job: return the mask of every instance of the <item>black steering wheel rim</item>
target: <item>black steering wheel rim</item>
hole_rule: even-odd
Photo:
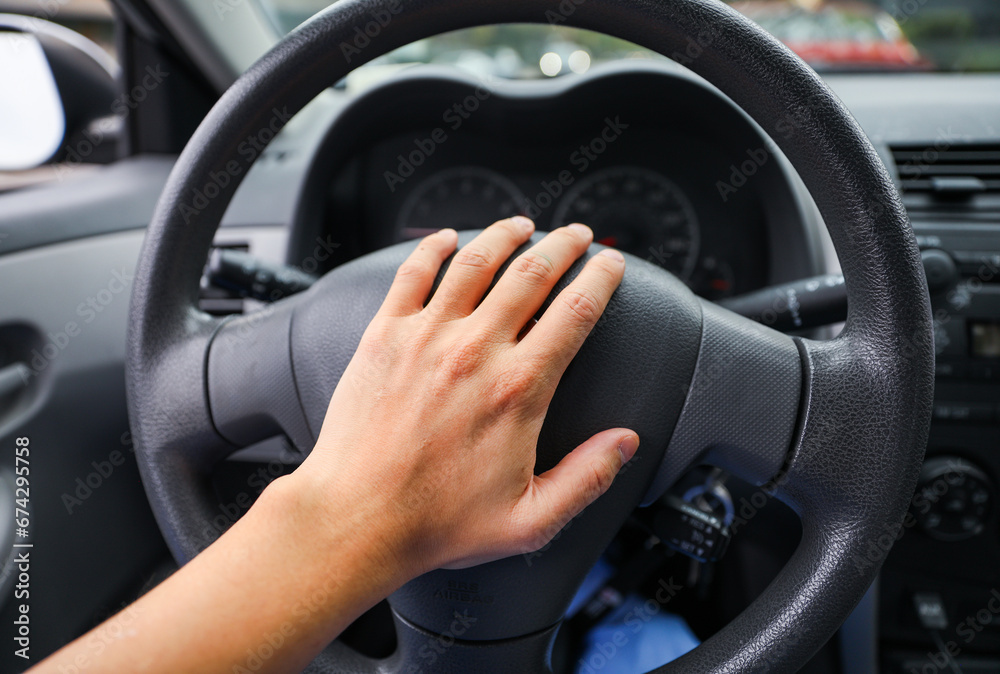
[[[796,363],[795,410],[785,445],[744,465],[728,456],[723,441],[710,452],[759,484],[781,474],[774,491],[803,517],[803,539],[794,557],[762,596],[713,639],[661,671],[794,671],[831,636],[873,580],[882,560],[859,561],[862,550],[901,520],[916,481],[929,424],[933,382],[932,331],[926,285],[909,223],[886,171],[858,125],[812,70],[758,27],[716,0],[594,0],[553,5],[524,0],[413,0],[342,0],[288,36],[241,77],[210,112],[177,162],[151,223],[137,269],[131,307],[127,371],[130,415],[140,467],[155,515],[176,558],[185,562],[221,533],[207,478],[212,466],[242,441],[240,424],[221,422],[230,404],[207,383],[220,372],[245,372],[245,349],[234,348],[232,322],[219,321],[197,311],[198,278],[214,232],[238,184],[259,153],[238,152],[249,137],[264,142],[312,98],[354,68],[391,49],[431,35],[470,26],[508,22],[558,22],[626,38],[672,57],[715,84],[771,133],[800,174],[826,220],[843,265],[849,300],[849,318],[843,334],[834,342],[782,341],[785,361],[791,344]],[[621,295],[661,292],[676,298],[668,314],[682,325],[697,313],[699,335],[678,328],[677,338],[703,356],[712,330],[762,344],[774,339],[694,300],[677,284],[631,260]],[[413,659],[413,641],[424,629],[444,633],[434,622],[411,621],[428,587],[415,584],[396,599],[401,648],[390,662],[376,663],[337,647],[313,664],[321,671],[404,670]],[[274,328],[251,336],[256,347],[309,343],[290,334],[311,315],[299,302],[279,303],[267,319]],[[314,434],[307,415],[283,408],[267,419],[252,418],[259,432],[279,429],[305,448]],[[402,251],[378,254],[323,279],[329,288],[368,275],[382,280]],[[524,663],[523,671],[539,668],[554,627],[530,630],[537,638],[501,653]],[[329,391],[320,384],[310,386],[292,377],[272,384],[291,409],[305,392],[320,400]],[[460,655],[485,644],[454,648],[460,669],[497,659],[498,634],[481,634],[493,655]],[[657,476],[652,469],[621,499],[629,510]],[[666,438],[684,425],[685,410],[670,411]],[[732,375],[766,377],[767,362]],[[679,378],[699,380],[694,356]],[[648,458],[660,465],[666,445]],[[348,318],[361,325],[365,311]],[[766,392],[775,394],[787,377]],[[537,624],[553,625],[546,615]]]

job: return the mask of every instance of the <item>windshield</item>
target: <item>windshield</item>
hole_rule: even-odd
[[[820,72],[909,71],[1000,71],[1000,0],[730,0],[732,6],[764,27]],[[464,30],[420,41],[377,60],[379,64],[438,63],[457,65],[480,75],[513,78],[535,78],[587,71],[594,63],[626,57],[662,58],[627,42],[594,33],[560,26],[557,15],[550,25],[500,25]],[[326,0],[258,0],[279,30],[285,33],[330,3]]]

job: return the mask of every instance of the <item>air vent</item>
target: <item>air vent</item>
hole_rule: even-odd
[[[942,149],[929,145],[895,146],[891,148],[899,177],[901,190],[904,195],[924,193],[938,198],[967,197],[983,193],[1000,193],[1000,145],[974,144],[954,144]]]
[[[902,200],[912,218],[953,222],[957,224],[965,222],[1000,222],[1000,144],[972,143],[952,143],[948,144],[928,142],[920,144],[895,145],[890,148],[896,167]]]

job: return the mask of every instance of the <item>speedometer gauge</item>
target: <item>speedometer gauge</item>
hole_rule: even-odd
[[[510,180],[491,170],[480,167],[468,166],[449,169],[433,175],[417,186],[404,202],[400,210],[398,220],[398,231],[402,239],[418,238],[446,227],[457,229],[481,229],[498,220],[520,214],[522,205],[526,201],[522,193]]]
[[[699,227],[696,215],[688,198],[672,181],[657,172],[641,167],[623,166],[606,169],[586,177],[571,188],[560,203],[552,221],[556,227],[576,222],[586,224],[594,230],[596,241],[614,247],[658,264],[685,281],[690,277],[696,263],[699,244]]]

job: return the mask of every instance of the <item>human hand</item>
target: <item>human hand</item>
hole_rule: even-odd
[[[385,301],[365,333],[332,398],[317,445],[296,475],[306,475],[334,511],[346,508],[378,534],[386,550],[410,577],[443,566],[458,568],[541,548],[570,520],[605,491],[639,445],[636,433],[626,429],[611,429],[595,435],[542,475],[534,476],[536,444],[546,411],[562,374],[597,321],[624,275],[624,257],[610,249],[592,258],[527,333],[523,332],[560,278],[591,243],[594,233],[582,224],[559,228],[514,261],[493,289],[483,298],[499,268],[535,229],[530,219],[517,217],[492,225],[457,253],[432,299],[424,306],[441,265],[457,247],[457,232],[447,229],[425,238],[400,268]]]

